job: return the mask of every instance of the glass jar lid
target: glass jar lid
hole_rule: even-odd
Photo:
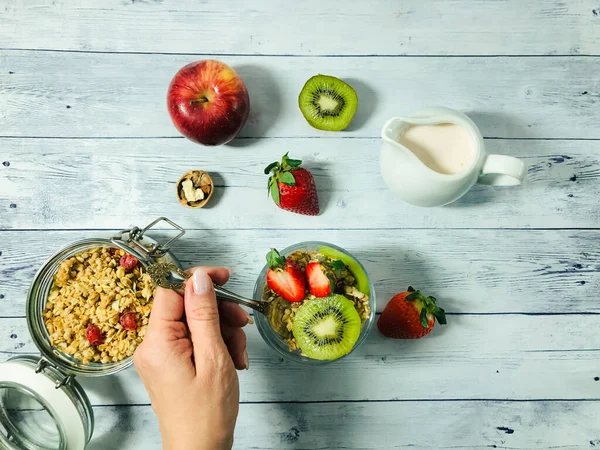
[[[81,386],[71,377],[67,377],[57,369],[47,364],[45,360],[26,355],[20,355],[0,364],[0,448],[19,450],[77,450],[84,449],[91,437],[94,423],[92,407]]]

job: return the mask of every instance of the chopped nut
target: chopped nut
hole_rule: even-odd
[[[212,185],[212,181],[209,175],[205,172],[203,173],[202,174],[200,180],[200,186],[208,186]]]
[[[200,200],[203,200],[205,196],[204,192],[201,188],[195,189],[192,180],[185,180],[182,184],[183,191],[186,198],[188,202],[192,202]]]
[[[181,204],[187,207],[194,208],[202,208],[210,199],[214,190],[214,184],[209,174],[203,171],[194,170],[188,172],[181,177],[177,184],[177,192],[178,198]]]

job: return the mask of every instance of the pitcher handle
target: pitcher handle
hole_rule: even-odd
[[[488,155],[486,159],[477,182],[480,184],[499,186],[512,186],[521,184],[526,176],[527,169],[523,161],[514,157],[503,155]]]

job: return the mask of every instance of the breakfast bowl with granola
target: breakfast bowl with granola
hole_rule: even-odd
[[[358,348],[367,336],[373,324],[375,315],[375,293],[373,285],[363,265],[347,251],[330,243],[313,241],[298,243],[279,252],[273,248],[267,255],[267,264],[257,278],[253,299],[269,303],[267,314],[255,314],[255,320],[259,332],[268,345],[286,359],[300,363],[321,364],[342,358]]]

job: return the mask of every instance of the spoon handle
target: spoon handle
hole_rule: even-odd
[[[267,314],[268,302],[261,302],[243,297],[220,286],[214,284],[215,291],[218,299],[232,302],[244,306],[248,307],[263,314]]]
[[[168,289],[174,290],[182,296],[187,281],[192,275],[182,270],[172,263],[152,263],[147,269],[149,275],[158,286]],[[266,315],[268,307],[268,302],[262,302],[243,297],[218,285],[213,284],[217,298],[220,300],[232,302],[252,309]]]

